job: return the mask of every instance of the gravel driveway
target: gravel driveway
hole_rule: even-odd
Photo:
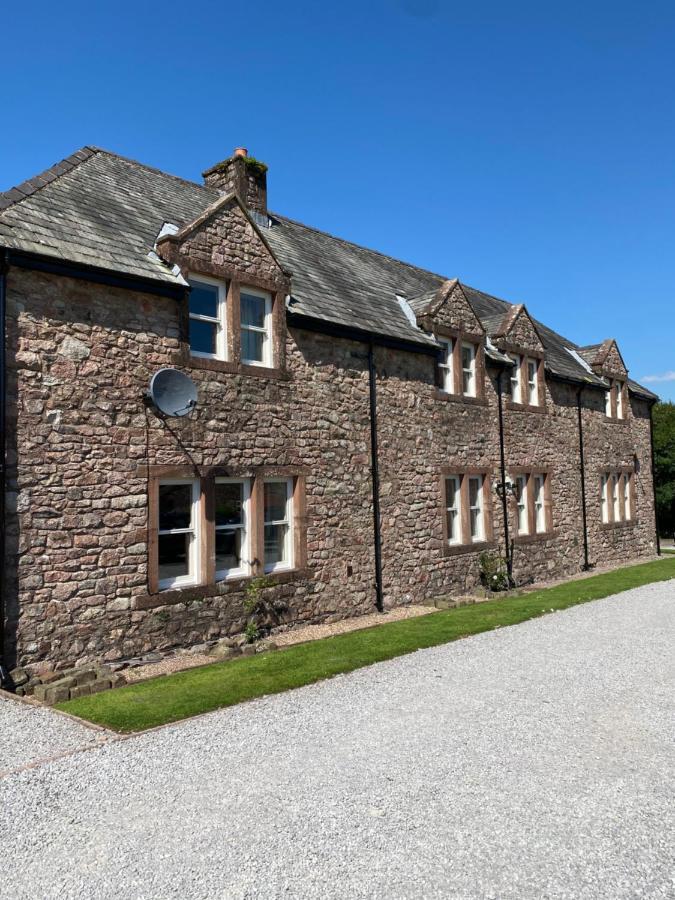
[[[573,898],[674,897],[674,756],[673,747],[675,583],[652,585],[513,627],[417,653],[283,695],[268,698],[74,755],[0,780],[0,819],[5,837],[0,876],[12,899],[25,898],[358,898]]]

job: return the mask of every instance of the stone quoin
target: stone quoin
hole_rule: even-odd
[[[630,379],[615,341],[579,346],[547,328],[526,308],[313,229],[267,210],[267,168],[242,150],[204,172],[204,184],[189,182],[96,148],[85,148],[41,175],[0,196],[0,239],[6,307],[6,451],[3,607],[5,664],[34,674],[104,663],[226,638],[245,629],[245,594],[253,579],[263,576],[280,625],[328,621],[447,595],[466,593],[481,585],[481,554],[506,560],[515,585],[549,579],[656,553],[650,426],[654,395]],[[145,397],[152,374],[167,366],[188,373],[198,388],[198,406],[185,417],[163,419]]]

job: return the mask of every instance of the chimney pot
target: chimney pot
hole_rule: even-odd
[[[236,193],[250,212],[258,213],[263,217],[267,216],[267,181],[266,176],[267,166],[248,156],[248,148],[236,147],[232,156],[220,162],[203,172],[204,182],[207,187],[217,190],[222,194]]]

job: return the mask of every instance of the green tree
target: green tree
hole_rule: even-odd
[[[656,495],[657,516],[660,533],[664,536],[673,536],[675,532],[675,402],[657,403],[653,410]]]

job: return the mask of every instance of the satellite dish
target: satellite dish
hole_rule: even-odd
[[[163,415],[171,417],[180,417],[188,415],[197,404],[197,389],[192,379],[187,375],[175,369],[166,368],[158,370],[152,377],[149,386],[148,396],[152,403]]]

